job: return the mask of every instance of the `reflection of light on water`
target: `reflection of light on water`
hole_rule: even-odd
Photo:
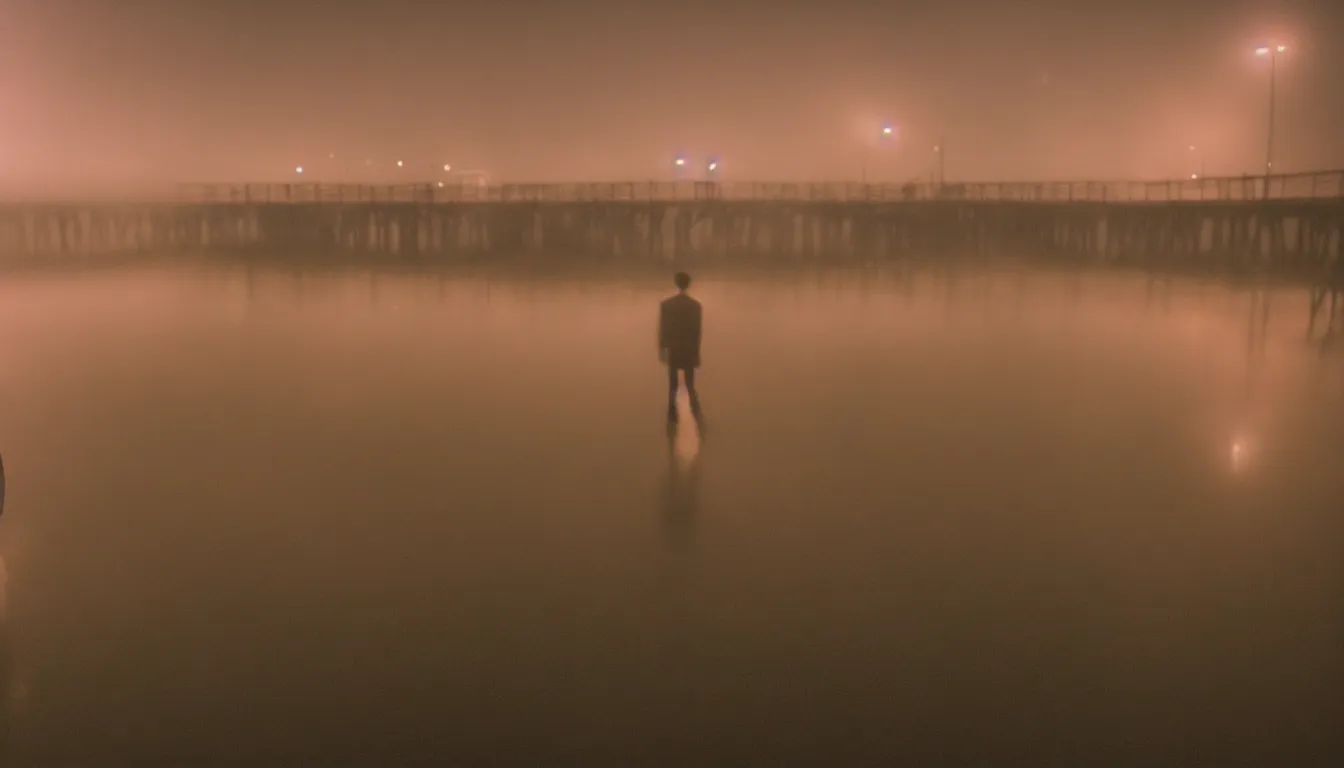
[[[1244,438],[1238,437],[1232,440],[1229,451],[1232,469],[1236,472],[1244,469],[1248,463],[1250,450],[1248,442]]]
[[[690,410],[687,398],[683,395],[678,398],[679,423],[673,447],[673,452],[679,466],[684,469],[694,462],[700,452],[701,444],[700,435]]]

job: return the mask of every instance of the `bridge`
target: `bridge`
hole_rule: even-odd
[[[1064,262],[1227,274],[1241,273],[1314,280],[1339,269],[1341,230],[1344,226],[1344,171],[1157,181],[917,184],[666,182],[460,186],[438,184],[366,185],[291,184],[183,185],[165,199],[128,202],[0,202],[0,254],[12,259],[49,262],[80,254],[190,252],[371,261],[393,259],[440,262],[519,257],[700,262],[708,260],[827,264],[974,256],[1032,257]]]

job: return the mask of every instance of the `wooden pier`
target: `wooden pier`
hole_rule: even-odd
[[[77,254],[249,253],[279,259],[291,254],[334,259],[452,261],[509,258],[647,260],[664,262],[753,261],[818,264],[960,257],[1011,257],[1189,272],[1244,273],[1320,281],[1322,275],[1338,273],[1344,213],[1344,172],[1289,177],[1218,179],[1179,182],[913,186],[668,184],[532,185],[458,189],[427,185],[368,187],[265,185],[184,188],[174,200],[139,203],[0,203],[0,253],[12,259],[55,261]]]

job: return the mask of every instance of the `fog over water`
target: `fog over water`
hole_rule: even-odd
[[[692,291],[705,305],[704,365],[698,379],[709,428],[667,437],[654,327],[664,279],[276,271],[219,265],[8,275],[0,285],[0,443],[8,484],[0,546],[8,576],[7,757],[12,764],[289,761],[689,764],[963,763],[1312,764],[1340,752],[1344,584],[1344,346],[1307,343],[1305,291],[1249,289],[1109,274],[991,270],[793,275],[699,272]]]

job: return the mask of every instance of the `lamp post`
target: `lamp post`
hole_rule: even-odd
[[[937,185],[940,190],[945,184],[945,167],[946,145],[945,139],[940,136],[939,143],[935,145],[934,150],[937,157]]]
[[[1197,171],[1191,170],[1191,179],[1207,178],[1206,156],[1196,145],[1192,144],[1187,147],[1192,157],[1191,168],[1198,167]]]
[[[1269,197],[1270,178],[1273,172],[1272,168],[1274,143],[1276,91],[1277,56],[1287,51],[1287,46],[1282,44],[1275,44],[1257,48],[1255,54],[1260,57],[1269,59],[1270,65],[1268,107],[1268,118],[1264,196]]]
[[[866,142],[865,145],[862,165],[861,170],[861,182],[866,185],[868,182],[868,174],[867,172],[872,145]],[[892,138],[895,134],[895,129],[889,124],[884,124],[881,128],[877,136],[877,140],[879,143]]]

